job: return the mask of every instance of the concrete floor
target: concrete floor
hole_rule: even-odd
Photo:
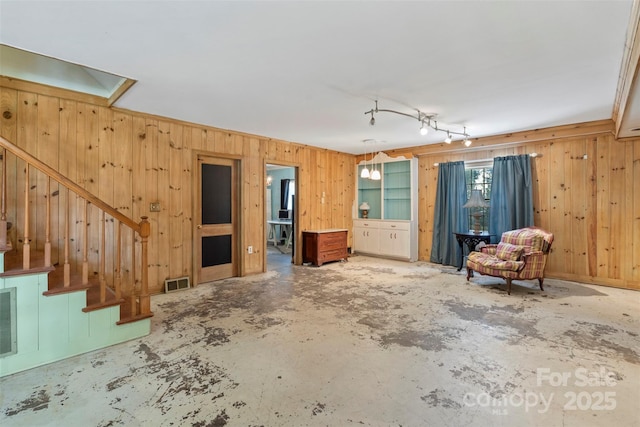
[[[291,266],[289,256],[270,254],[268,274],[225,280],[186,291],[152,297],[154,315],[151,336],[0,379],[0,426],[261,426],[490,426],[640,426],[640,293],[547,279],[544,293],[538,290],[536,281],[518,282],[508,297],[503,281],[480,276],[467,283],[462,272],[422,262],[408,263],[356,256],[345,262],[327,264],[319,268]]]

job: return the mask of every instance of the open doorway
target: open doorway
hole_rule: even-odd
[[[296,167],[271,164],[266,164],[267,182],[265,198],[266,220],[266,236],[267,270],[279,269],[285,267],[289,269],[294,260],[296,241],[296,193],[297,189],[296,176]]]

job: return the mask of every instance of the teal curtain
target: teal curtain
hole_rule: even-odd
[[[499,241],[503,232],[534,225],[531,162],[529,155],[519,155],[515,156],[498,157],[494,159],[491,189],[489,216],[489,228],[493,242]]]
[[[432,245],[430,261],[446,265],[458,266],[460,253],[459,246],[453,233],[466,231],[468,227],[465,212],[462,206],[467,199],[464,162],[459,161],[439,164],[439,169],[434,214],[434,224]]]

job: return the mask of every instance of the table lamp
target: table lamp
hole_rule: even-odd
[[[368,213],[370,209],[370,207],[366,201],[362,203],[359,208],[361,210],[362,214],[362,218],[368,218]]]
[[[484,208],[490,206],[485,200],[482,194],[482,190],[472,190],[470,199],[461,207],[466,208],[476,208],[475,212],[471,213],[474,218],[474,226],[473,230],[474,234],[481,234],[483,230],[480,230],[480,218],[482,217],[482,213],[479,208]]]

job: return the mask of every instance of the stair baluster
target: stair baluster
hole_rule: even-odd
[[[51,208],[51,181],[50,177],[47,177],[46,198],[46,210],[45,227],[44,264],[45,267],[51,267],[51,251],[50,230]]]
[[[71,190],[67,189],[66,196],[66,205],[64,217],[65,224],[64,233],[64,256],[63,279],[63,287],[70,287],[70,275],[69,252],[69,235],[70,231],[69,227],[70,197],[70,191]]]
[[[116,256],[114,268],[115,268],[114,275],[114,288],[116,300],[122,298],[122,291],[121,286],[122,282],[121,275],[121,255],[122,241],[121,236],[122,230],[122,223],[119,220],[115,226],[117,230],[116,239]]]
[[[82,267],[82,284],[87,286],[88,282],[88,271],[89,267],[88,260],[88,241],[89,235],[88,226],[89,228],[88,219],[88,203],[85,198],[83,201],[83,224],[82,231],[83,235],[82,240],[83,240]]]
[[[25,184],[24,195],[25,193],[24,202],[25,202],[24,209],[24,228],[23,251],[23,269],[26,270],[30,269],[30,242],[29,229],[30,225],[29,198],[29,186],[30,182],[29,171],[29,164],[25,164]]]
[[[105,242],[106,238],[105,228],[106,228],[105,212],[101,210],[100,215],[101,219],[100,220],[101,233],[100,238],[100,252],[99,275],[100,297],[100,303],[104,303],[106,300],[106,291],[105,268],[105,258],[106,246]]]
[[[7,237],[7,229],[6,206],[6,170],[7,166],[6,157],[7,152],[5,148],[2,151],[2,177],[0,203],[0,248],[4,249],[9,247]]]

